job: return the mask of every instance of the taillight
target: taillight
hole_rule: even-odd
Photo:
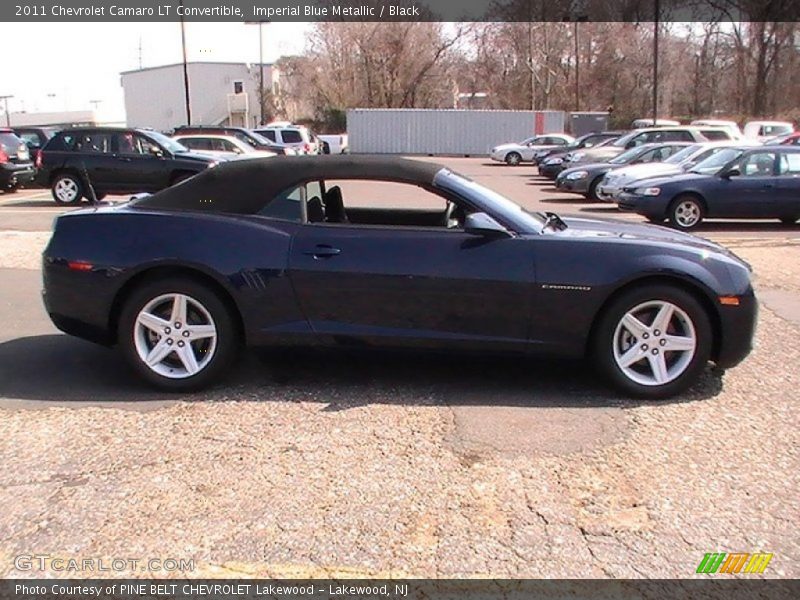
[[[0,149],[0,163],[6,163],[9,161],[9,157],[7,153],[6,153],[4,149]]]
[[[306,153],[310,153],[311,151],[311,145],[307,143],[305,144],[304,145],[304,149]]]
[[[41,150],[37,149],[38,150],[34,150],[34,155],[35,167],[38,169],[42,167],[42,154]]]

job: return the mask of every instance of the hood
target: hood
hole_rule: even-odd
[[[583,149],[575,151],[575,153],[582,153],[581,163],[597,162],[612,158],[622,153],[626,149],[613,146],[601,146],[603,147],[588,149]]]
[[[629,241],[686,248],[687,246],[701,252],[711,252],[728,257],[743,265],[748,266],[741,259],[721,245],[701,237],[660,226],[612,219],[593,219],[577,217],[562,217],[568,227],[557,234],[570,237],[615,238]]]
[[[678,174],[683,173],[683,170],[675,165],[663,163],[651,163],[647,164],[640,164],[628,166],[617,169],[614,173],[609,176],[609,179],[639,179],[670,174]]]
[[[617,166],[609,163],[580,163],[568,167],[559,174],[559,177],[565,177],[571,173],[579,171],[589,171],[608,170],[613,169]],[[565,163],[569,165],[573,165],[573,163]]]
[[[492,151],[513,150],[519,150],[525,147],[517,143],[503,143],[505,144],[500,144],[492,147]]]
[[[674,174],[658,175],[647,179],[647,185],[650,187],[656,187],[667,184],[676,183],[690,183],[695,181],[708,180],[709,178],[715,176],[695,173],[689,173],[681,172]]]
[[[174,154],[175,158],[188,161],[193,162],[208,164],[219,162],[220,157],[216,157],[190,151],[188,152],[179,152]]]

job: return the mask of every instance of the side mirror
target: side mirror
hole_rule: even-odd
[[[725,179],[729,179],[732,177],[740,176],[741,172],[738,167],[734,167],[726,171],[721,174],[721,177]]]
[[[464,224],[464,229],[466,233],[477,235],[493,237],[510,237],[508,230],[486,213],[480,212],[476,212],[466,216]]]

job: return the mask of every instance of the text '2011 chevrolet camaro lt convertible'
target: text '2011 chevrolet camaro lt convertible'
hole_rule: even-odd
[[[108,345],[117,344],[139,375],[162,388],[180,391],[200,388],[220,378],[241,346],[317,345],[507,353],[591,358],[614,385],[626,394],[657,399],[677,394],[693,383],[710,360],[725,369],[738,364],[751,350],[757,307],[746,264],[720,246],[700,238],[654,226],[533,213],[473,181],[433,163],[396,158],[345,156],[271,158],[225,163],[166,190],[119,205],[86,208],[59,216],[44,255],[44,301],[51,319],[64,332]]]

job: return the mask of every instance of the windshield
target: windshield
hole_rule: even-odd
[[[516,225],[524,225],[524,230],[520,233],[539,233],[545,224],[546,218],[538,213],[529,212],[519,205],[500,194],[466,177],[446,169],[442,169],[436,176],[434,182],[437,187],[450,191],[467,200],[476,202],[490,208],[493,214]]]
[[[700,162],[691,169],[689,172],[705,174],[713,174],[719,171],[725,165],[729,162],[738,158],[743,153],[743,149],[732,148],[728,148],[722,150]]]
[[[615,157],[608,161],[611,164],[626,164],[633,160],[641,154],[643,153],[642,147],[635,147],[630,149]]]
[[[158,132],[150,131],[146,131],[146,135],[156,142],[165,149],[173,153],[188,152],[189,150],[184,146],[175,140],[164,135]]]
[[[618,147],[625,147],[630,140],[641,132],[633,131],[620,137],[614,140],[610,145]]]
[[[701,150],[702,146],[698,144],[699,145],[694,145],[688,146],[673,154],[662,162],[670,164],[678,164],[690,158],[694,154],[700,150]]]

